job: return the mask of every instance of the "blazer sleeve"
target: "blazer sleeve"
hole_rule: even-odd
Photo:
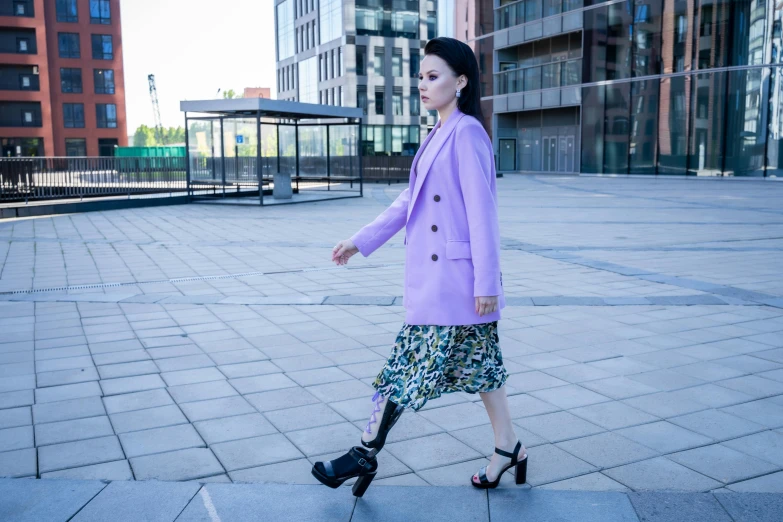
[[[458,176],[468,222],[471,253],[474,270],[474,297],[500,296],[502,292],[500,270],[500,238],[493,163],[493,155],[491,145],[483,129],[475,125],[465,125],[457,129],[455,144]]]
[[[385,243],[405,226],[407,218],[407,213],[410,200],[410,186],[400,194],[392,204],[371,223],[364,227],[350,238],[363,256],[367,257]]]

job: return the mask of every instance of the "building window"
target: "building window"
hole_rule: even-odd
[[[336,88],[338,89],[338,93],[336,101],[336,104],[340,106],[344,106],[343,89],[341,85],[340,87]]]
[[[102,138],[98,140],[99,157],[111,157],[115,155],[115,150],[118,145],[118,140],[113,138]]]
[[[322,44],[338,38],[342,36],[343,28],[342,12],[343,4],[343,0],[320,0],[319,20],[320,32],[320,41]]]
[[[92,59],[113,60],[113,44],[111,35],[100,35],[92,34]]]
[[[338,50],[338,76],[342,76],[344,75],[343,66],[343,50],[341,46]]]
[[[315,56],[298,63],[299,83],[299,101],[303,103],[318,103],[317,75],[318,75],[317,68],[318,69],[317,57]]]
[[[111,24],[110,0],[90,0],[90,24],[100,24],[107,25]]]
[[[117,126],[116,104],[96,104],[96,112],[97,128],[116,128]]]
[[[368,103],[367,92],[367,86],[363,85],[359,85],[361,86],[357,86],[357,107],[363,109],[363,113],[367,114]]]
[[[380,76],[384,76],[384,48],[380,48],[376,47],[374,53],[374,74]]]
[[[436,12],[427,12],[427,28],[428,40],[436,37],[437,17]]]
[[[383,87],[377,87],[375,94],[375,114],[380,115],[384,115],[384,94]]]
[[[418,91],[412,89],[410,93],[410,98],[409,102],[410,106],[410,113],[412,116],[416,116],[420,115],[420,95]]]
[[[418,78],[420,70],[420,55],[418,49],[410,48],[410,75],[414,78]]]
[[[95,69],[94,73],[95,94],[115,94],[114,71],[110,69]]]
[[[356,45],[356,75],[363,76],[367,74],[367,51],[366,46],[360,46]]]
[[[278,60],[281,61],[294,55],[294,43],[295,39],[294,26],[293,0],[287,0],[277,5],[277,42]]]
[[[58,33],[58,40],[59,56],[62,58],[80,58],[80,48],[79,35],[76,33]]]
[[[403,114],[402,105],[402,94],[401,90],[397,90],[395,87],[395,92],[393,92],[392,97],[392,103],[393,115],[400,116]]]
[[[13,12],[15,16],[32,16],[32,12],[28,13],[28,10],[26,1],[17,0],[13,4]]]
[[[86,149],[86,140],[82,138],[65,138],[66,156],[71,157],[82,157],[87,156]]]
[[[58,22],[78,22],[77,0],[56,0],[56,18]]]
[[[82,93],[83,89],[82,84],[82,73],[80,68],[60,68],[61,80],[61,92],[66,93]]]
[[[329,54],[330,58],[330,77],[334,79],[337,75],[336,70],[336,52],[333,48],[333,50],[331,50]]]
[[[65,128],[85,128],[84,107],[83,103],[67,103],[63,104],[64,124]]]
[[[17,41],[17,49],[18,53],[26,53],[30,52],[29,39],[27,38],[18,38]]]
[[[20,78],[20,89],[23,90],[31,90],[32,88],[32,80],[31,76],[27,75],[21,75]]]
[[[402,49],[398,48],[394,48],[392,54],[392,77],[402,77]]]

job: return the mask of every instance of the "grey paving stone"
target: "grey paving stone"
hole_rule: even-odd
[[[98,371],[101,379],[111,379],[116,378],[159,373],[160,371],[153,361],[149,360],[139,361],[99,366]]]
[[[0,430],[0,452],[16,450],[26,448],[33,447],[34,445],[33,427],[29,425]]]
[[[39,388],[92,381],[96,381],[100,378],[95,368],[91,366],[86,368],[81,368],[40,373],[37,374],[37,384]]]
[[[593,381],[585,382],[581,384],[582,386],[614,399],[621,399],[657,392],[655,388],[632,380],[624,376],[619,376]]]
[[[116,481],[133,480],[133,476],[129,464],[127,460],[116,461],[80,467],[45,473],[41,475],[41,479],[64,479],[87,480],[99,480]]]
[[[254,348],[247,348],[249,349],[232,350],[221,352],[210,353],[211,360],[214,360],[217,365],[227,365],[244,363],[269,359],[266,355],[259,350]]]
[[[510,375],[506,383],[521,392],[527,392],[560,386],[564,386],[569,384],[568,382],[539,371],[533,371]]]
[[[131,458],[130,462],[137,480],[150,480],[179,481],[194,480],[219,475],[225,471],[211,450],[207,448],[192,448],[146,456]]]
[[[231,397],[226,397],[219,399],[212,399],[203,401],[183,403],[179,406],[191,422],[245,414],[250,413],[255,413],[256,410],[243,398],[239,395]]]
[[[668,458],[725,484],[742,480],[779,470],[777,466],[719,444],[715,444],[668,455]]]
[[[280,368],[271,362],[269,361],[257,361],[253,362],[218,366],[218,369],[229,379],[235,378],[248,377],[276,373],[280,373]]]
[[[344,418],[334,410],[325,404],[314,404],[304,406],[268,412],[265,413],[265,417],[281,432],[286,432],[344,422]]]
[[[637,491],[652,490],[691,491],[708,491],[720,486],[720,483],[704,475],[668,459],[663,456],[605,470],[602,472],[611,478]]]
[[[659,418],[631,407],[620,402],[606,402],[569,410],[571,413],[606,429],[612,430],[642,424],[659,420]]]
[[[200,401],[238,395],[237,390],[225,381],[212,381],[212,382],[193,384],[171,387],[168,388],[168,392],[175,401],[180,404],[190,402]]]
[[[371,398],[375,391],[372,387],[358,380],[349,380],[340,382],[317,385],[304,388],[320,400],[327,403],[362,397]]]
[[[647,522],[663,522],[675,520],[679,522],[701,522],[706,520],[718,522],[734,522],[732,519],[713,495],[708,493],[645,492],[643,493],[630,493],[628,496],[641,520]]]
[[[26,406],[24,407],[4,409],[0,409],[0,429],[17,427],[32,424],[31,408]]]
[[[135,392],[107,397],[103,397],[103,401],[109,414],[113,414],[164,406],[173,404],[174,402],[165,389],[155,389],[154,390]]]
[[[120,482],[112,482],[94,498],[72,519],[74,522],[103,521],[108,519],[157,521],[166,522],[175,519],[187,505],[200,488],[200,484],[149,481],[151,482]]]
[[[489,495],[489,507],[493,521],[534,520],[544,522],[553,522],[565,520],[573,520],[601,522],[607,520],[622,522],[636,522],[638,519],[633,507],[625,494],[613,492],[597,492],[551,491],[535,489],[526,491],[503,490],[491,491]]]
[[[244,469],[230,472],[229,475],[234,483],[266,483],[289,484],[305,484],[320,485],[320,482],[311,474],[312,464],[308,459],[298,459],[295,460]],[[376,485],[377,478],[373,480],[372,485]]]
[[[78,356],[36,361],[35,367],[38,372],[50,372],[62,370],[91,367],[94,365],[92,357],[88,355]]]
[[[288,432],[285,436],[299,448],[306,456],[319,455],[331,452],[342,451],[347,451],[350,447],[360,443],[361,432],[359,428],[348,422],[341,423]]]
[[[669,396],[672,400],[677,401],[684,398],[690,401],[696,401],[712,408],[718,408],[749,401],[753,399],[752,397],[742,393],[709,383],[704,385],[679,390],[672,392],[668,392]]]
[[[114,414],[110,414],[110,420],[116,434],[118,434],[187,423],[188,420],[176,405],[169,405],[152,408],[132,411]]]
[[[466,428],[475,426],[485,424],[489,421],[486,410],[478,405],[468,402],[448,406],[436,408],[429,410],[422,410],[420,414],[423,418],[448,431]]]
[[[142,361],[151,359],[150,355],[144,349],[132,350],[117,352],[92,355],[93,360],[96,365],[111,365],[138,361]]]
[[[629,378],[638,382],[648,385],[661,391],[669,391],[704,384],[703,380],[667,369],[664,369],[632,375]]]
[[[205,354],[199,354],[195,355],[189,355],[177,357],[158,359],[154,362],[161,371],[166,372],[193,369],[198,368],[211,367],[215,365],[214,361],[210,357]]]
[[[230,379],[229,382],[239,393],[244,394],[256,393],[278,389],[296,387],[298,384],[282,373],[250,377]]]
[[[13,451],[0,452],[0,477],[10,477],[8,478],[35,476],[37,472],[37,454],[35,448],[27,448]]]
[[[28,406],[34,404],[35,401],[34,396],[34,390],[30,389],[31,390],[24,390],[0,393],[0,408],[11,408],[23,406]]]
[[[692,431],[706,436],[718,441],[730,439],[764,430],[764,426],[721,411],[711,409],[699,412],[672,418],[669,421]]]
[[[626,492],[630,490],[627,487],[598,472],[596,472],[560,481],[542,485],[538,489],[557,490],[594,491],[609,491]]]
[[[783,471],[778,472],[731,484],[727,487],[730,491],[743,492],[758,492],[783,494]]]
[[[301,386],[310,386],[320,384],[342,381],[353,380],[352,376],[336,367],[324,368],[291,372],[286,373],[287,376]]]
[[[70,480],[24,481],[8,479],[2,479],[0,483],[0,519],[18,522],[36,522],[62,520],[68,520],[102,490],[107,485],[98,481],[74,481]]]
[[[610,401],[612,399],[574,384],[530,392],[531,395],[561,408],[567,409],[579,407],[597,403]]]
[[[123,459],[125,457],[116,436],[105,437],[45,446],[38,448],[39,469],[40,473],[84,466]]]
[[[49,387],[50,388],[40,388],[35,390],[35,396],[36,404],[48,402],[61,401],[80,398],[100,396],[102,393],[98,382],[92,381],[83,383]]]
[[[223,442],[254,437],[278,432],[275,427],[259,413],[249,414],[196,422],[194,426],[206,442],[210,445]]]
[[[107,416],[98,416],[85,418],[49,423],[35,425],[35,440],[38,447],[47,445],[101,437],[114,435],[114,432]]]
[[[759,493],[731,494],[733,493],[716,493],[715,497],[734,520],[741,520],[749,522],[772,522],[779,520],[781,511],[783,513],[783,500],[779,494]]]
[[[444,433],[392,443],[386,443],[385,449],[407,466],[415,471],[453,464],[463,461],[474,460],[483,455],[448,434]],[[347,445],[344,449],[348,449]]]
[[[658,452],[613,433],[607,432],[562,442],[555,445],[560,448],[591,464],[603,468],[607,468],[647,459],[657,456]]]
[[[280,434],[271,434],[258,437],[215,444],[211,448],[227,471],[231,471],[301,458],[303,455],[287,438]]]
[[[659,421],[618,430],[615,433],[651,448],[661,453],[669,453],[683,450],[711,443],[712,439],[668,422]]]
[[[126,394],[134,392],[166,387],[166,385],[157,373],[152,375],[145,375],[104,380],[99,382],[105,396]]]
[[[783,467],[783,434],[772,430],[730,440],[724,442],[723,445],[744,453]]]
[[[168,386],[174,386],[214,381],[224,380],[225,376],[216,368],[213,367],[209,368],[202,368],[161,373],[161,376]]]
[[[715,384],[750,395],[755,398],[760,398],[783,394],[783,383],[769,379],[752,375],[717,381]]]
[[[264,517],[270,520],[295,520],[310,521],[323,520],[346,521],[350,519],[354,508],[353,496],[348,488],[341,488],[335,491],[321,486],[306,485],[292,486],[288,485],[224,484],[209,484],[203,487],[178,518],[178,521],[187,522],[210,520],[210,512],[222,520],[252,520],[258,516],[259,506],[264,506]],[[291,498],[300,499],[295,503],[290,503]]]
[[[100,397],[85,397],[87,398],[73,399],[32,405],[33,420],[36,424],[91,417],[105,415],[106,411]]]
[[[172,426],[120,434],[119,437],[126,456],[130,458],[140,456],[173,451],[182,449],[205,446],[204,442],[190,423],[182,425]]]
[[[528,417],[518,422],[534,433],[543,437],[550,442],[557,442],[595,434],[604,431],[604,429],[567,412],[562,411],[538,416]]]
[[[724,408],[721,411],[752,421],[770,428],[778,428],[783,427],[783,403],[777,403],[775,398],[769,398],[736,405]]]

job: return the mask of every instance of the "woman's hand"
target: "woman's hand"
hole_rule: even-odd
[[[358,248],[354,244],[350,239],[340,241],[333,249],[332,256],[332,261],[336,263],[339,266],[345,265],[353,255],[359,252]]]
[[[497,311],[498,307],[498,296],[490,296],[486,297],[475,297],[475,308],[476,312],[481,316],[489,314]]]

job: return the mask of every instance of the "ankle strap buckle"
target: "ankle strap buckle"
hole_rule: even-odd
[[[361,466],[365,466],[367,462],[364,458],[360,458],[358,462],[359,465]]]

